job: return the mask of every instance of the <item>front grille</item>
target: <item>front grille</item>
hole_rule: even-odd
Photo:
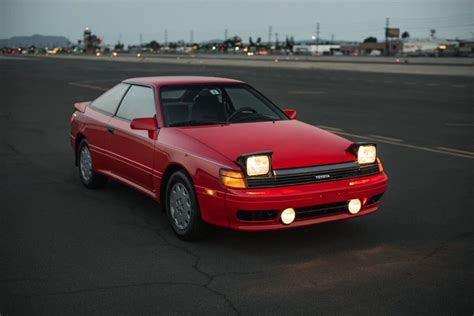
[[[278,212],[277,210],[255,211],[247,211],[239,210],[236,215],[239,220],[246,221],[261,221],[274,220],[276,217]]]
[[[340,202],[328,204],[319,205],[300,208],[295,208],[296,216],[295,220],[303,220],[313,218],[328,216],[340,214],[348,212],[348,202],[344,201],[345,202]]]
[[[356,162],[344,163],[309,167],[286,169],[278,169],[274,170],[274,175],[267,177],[249,177],[246,179],[248,188],[258,188],[275,187],[296,185],[309,184],[353,178],[371,175],[379,173],[379,168],[377,163],[362,165],[360,165]]]

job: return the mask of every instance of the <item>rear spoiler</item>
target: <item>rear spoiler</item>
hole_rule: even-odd
[[[90,103],[89,101],[85,102],[79,102],[74,104],[74,107],[75,111],[80,111],[78,112],[84,113],[86,108]]]

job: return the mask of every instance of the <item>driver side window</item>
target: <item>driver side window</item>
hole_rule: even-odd
[[[132,85],[123,99],[117,112],[116,116],[128,120],[132,120],[136,118],[153,117],[156,113],[156,109],[154,95],[152,88],[142,86]]]

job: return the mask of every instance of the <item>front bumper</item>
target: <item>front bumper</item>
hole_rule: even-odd
[[[331,221],[346,219],[370,214],[378,209],[378,198],[387,190],[388,178],[384,172],[378,174],[364,177],[315,184],[261,189],[247,189],[243,190],[229,189],[225,196],[225,206],[228,217],[229,228],[244,231],[252,231],[273,230],[293,228]],[[280,219],[281,212],[287,208],[295,208],[297,215],[296,220],[288,225],[283,224]],[[362,200],[362,208],[356,215],[350,214],[344,207],[345,203],[356,198]],[[270,215],[275,213],[274,219]],[[322,212],[316,211],[321,208]]]

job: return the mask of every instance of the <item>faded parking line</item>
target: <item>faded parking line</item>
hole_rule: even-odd
[[[88,84],[77,82],[69,82],[69,85],[85,88],[98,90],[102,91],[106,91],[110,89],[109,88],[99,87],[101,86],[96,86]]]
[[[299,91],[288,91],[289,94],[323,94],[326,92],[322,91],[305,91],[301,90]]]
[[[437,147],[437,148],[442,150],[454,152],[464,154],[470,155],[474,156],[474,152],[471,152],[463,150],[456,149],[444,147]]]
[[[369,134],[370,137],[372,137],[381,139],[390,141],[399,142],[403,142],[403,140],[395,138],[388,137],[374,134]]]
[[[387,137],[382,138],[378,137],[378,138],[371,136],[367,135],[361,135],[345,132],[343,130],[334,128],[326,128],[320,124],[319,127],[325,129],[336,134],[352,137],[374,141],[378,141],[379,142],[407,148],[415,149],[424,151],[438,153],[453,156],[471,159],[474,159],[474,153],[466,151],[451,149],[444,147],[439,147],[433,148],[408,144],[402,142],[402,140],[398,141],[388,140]]]
[[[319,127],[326,130],[335,131],[343,131],[342,129],[333,127],[326,126],[322,125],[318,125],[318,127]]]

